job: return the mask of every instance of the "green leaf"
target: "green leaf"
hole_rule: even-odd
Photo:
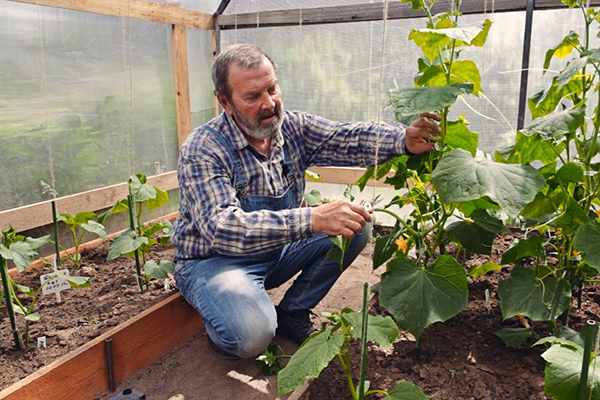
[[[468,123],[462,116],[458,121],[449,121],[446,133],[446,139],[447,145],[451,148],[460,148],[470,152],[474,157],[477,153],[479,134],[472,132],[467,127]]]
[[[462,83],[460,84],[453,84],[441,87],[415,88],[400,89],[390,91],[390,103],[394,110],[397,120],[407,116],[411,116],[442,109],[454,103],[459,95],[465,95],[473,92],[473,84],[469,83]]]
[[[124,232],[115,238],[109,250],[107,258],[108,261],[115,259],[121,255],[133,252],[141,246],[148,243],[148,238],[144,237],[136,237],[136,234],[133,230],[129,229]]]
[[[39,312],[33,312],[33,313],[25,315],[24,319],[32,322],[36,322],[40,320],[40,316],[41,317]]]
[[[524,343],[531,335],[534,329],[531,328],[505,328],[495,333],[504,342],[507,347],[517,347]]]
[[[505,162],[509,164],[526,164],[538,160],[545,164],[548,164],[556,160],[565,148],[564,142],[556,145],[550,141],[542,139],[538,131],[530,135],[526,135],[521,132],[517,132],[517,136],[515,144]]]
[[[569,196],[567,203],[567,207],[560,216],[553,221],[553,226],[563,229],[563,234],[570,235],[575,233],[579,228],[581,226],[589,221],[586,213],[576,200]]]
[[[420,42],[437,43],[442,42],[443,37],[460,41],[461,44],[474,45],[480,47],[484,45],[487,34],[491,26],[491,20],[485,20],[482,25],[457,27],[440,29],[430,29],[428,28],[416,30],[410,39],[416,38],[415,43],[420,46],[417,40]]]
[[[107,220],[110,215],[122,212],[127,211],[129,210],[128,203],[127,199],[123,199],[114,204],[112,207],[97,216],[97,221],[101,224],[105,224]]]
[[[23,241],[30,245],[33,249],[36,249],[42,246],[51,242],[50,235],[46,235],[39,238],[34,238],[26,237]]]
[[[544,69],[548,69],[551,62],[553,56],[556,56],[558,58],[563,58],[567,56],[580,44],[579,40],[579,36],[575,31],[571,31],[558,45],[548,50],[546,53],[544,64]]]
[[[579,387],[582,364],[583,364],[583,349],[580,348],[576,350],[559,345],[554,345],[542,354],[547,363],[545,374],[545,393],[557,400],[570,400],[574,399]],[[594,389],[590,399],[596,400],[600,399],[600,360],[596,357],[592,357],[589,363],[589,372],[587,385],[588,393],[593,384]]]
[[[561,100],[565,97],[575,102],[577,100],[575,96],[581,93],[582,81],[581,77],[577,76],[559,90],[555,80],[549,89],[540,91],[528,100],[529,107],[533,118],[538,118],[555,111]]]
[[[23,285],[15,284],[16,287],[19,291],[20,292],[30,297],[33,297],[35,294],[35,289]]]
[[[460,203],[459,210],[468,218],[474,211],[478,209],[489,210],[498,210],[501,208],[497,204],[492,202],[491,200],[484,197],[484,198],[473,200],[466,202]]]
[[[383,236],[377,237],[375,241],[375,248],[373,254],[373,268],[374,270],[381,266],[388,260],[398,251],[398,247],[395,241],[402,232],[402,230],[396,225],[392,231],[388,234]]]
[[[532,200],[540,189],[545,186],[545,180],[542,175],[532,167],[527,165],[513,165],[498,163],[485,158],[473,158],[471,154],[461,149],[455,149],[445,155],[440,161],[431,175],[431,179],[444,203],[458,203],[477,199],[486,196],[499,204],[509,217],[516,217],[523,208]]]
[[[92,220],[91,220],[87,223],[85,223],[81,225],[82,228],[89,232],[93,233],[97,235],[101,238],[105,240],[107,239],[107,234],[104,225]]]
[[[537,279],[533,270],[520,266],[516,266],[511,272],[511,277],[498,283],[498,292],[503,318],[506,319],[518,315],[524,315],[534,321],[549,321],[554,320],[564,312],[569,307],[571,295],[571,287],[568,281],[561,278],[555,277],[545,280]]]
[[[150,210],[159,208],[163,205],[167,203],[169,201],[169,197],[167,192],[162,190],[155,187],[154,188],[156,192],[156,196],[147,200],[146,203],[147,206]]]
[[[456,61],[452,63],[450,81],[448,82],[444,69],[439,65],[434,65],[426,67],[416,81],[417,86],[440,87],[445,86],[449,84],[466,83],[466,82],[473,83],[473,94],[478,96],[481,91],[481,76],[476,64],[473,61],[467,60],[465,61]]]
[[[278,373],[278,396],[292,391],[304,384],[305,379],[314,378],[318,377],[320,373],[340,351],[344,340],[344,333],[337,333],[329,336],[329,331],[324,331],[310,338],[296,352],[290,359],[285,368]]]
[[[172,274],[174,270],[174,263],[170,260],[160,260],[158,264],[153,260],[148,260],[144,265],[144,269],[145,275],[153,279],[165,279],[169,277],[169,274]]]
[[[304,195],[304,200],[307,206],[311,207],[313,206],[317,206],[323,204],[323,199],[322,201],[321,195],[319,191],[315,189],[314,189]]]
[[[352,238],[348,238],[341,235],[336,236],[329,236],[329,238],[334,244],[327,254],[328,258],[338,263],[341,269],[343,264],[344,254],[351,244]]]
[[[558,328],[555,332],[555,336],[560,338],[565,339],[582,347],[586,346],[583,338],[577,331],[565,326],[563,326]]]
[[[467,308],[468,282],[464,268],[450,256],[441,256],[432,264],[422,269],[407,258],[397,258],[388,263],[388,271],[383,274],[380,286],[380,302],[393,316],[396,321],[404,328],[419,338],[426,327],[438,321],[445,321]]]
[[[535,119],[529,126],[521,131],[525,135],[532,135],[535,133],[539,133],[542,139],[546,140],[551,139],[557,141],[561,141],[568,135],[574,132],[584,124],[585,120],[585,107],[579,107],[577,108],[561,111],[555,111],[543,117]]]
[[[579,349],[580,345],[568,339],[563,337],[554,336],[545,337],[540,339],[533,344],[533,346],[546,344],[550,343],[551,344],[558,344],[565,347],[575,350]]]
[[[489,261],[481,265],[476,265],[471,267],[468,272],[468,275],[474,278],[477,278],[486,274],[489,272],[494,271],[501,271],[501,266],[493,262]]]
[[[400,381],[396,383],[396,384],[383,400],[425,400],[429,399],[424,393],[422,388],[410,382],[406,381]]]
[[[573,244],[575,249],[583,254],[582,256],[588,265],[596,270],[600,275],[600,224],[594,220],[581,226],[575,234]]]
[[[24,241],[19,241],[11,244],[8,248],[2,244],[0,244],[0,254],[4,259],[13,261],[19,272],[21,272],[31,264],[37,252],[30,244]]]
[[[376,315],[372,316],[370,315],[368,318],[367,335],[368,341],[375,341],[381,348],[388,349],[398,337],[400,332],[398,327],[391,317],[387,316]],[[362,339],[363,337],[361,326],[362,326],[362,312],[351,312],[342,314],[347,319],[354,328],[352,331],[352,336],[358,339]]]
[[[144,184],[140,179],[140,177],[136,175],[132,175],[129,179],[129,184],[130,192],[132,197],[132,201],[137,202],[144,202],[154,198],[158,195],[155,187],[147,183],[145,177],[143,177]]]
[[[583,165],[571,161],[565,164],[558,170],[556,175],[564,182],[573,182],[578,183],[583,181],[584,177]]]
[[[553,78],[556,83],[558,91],[559,90],[569,83],[576,74],[579,73],[582,68],[586,66],[588,62],[588,57],[581,57],[570,61],[560,74]]]
[[[87,287],[91,285],[91,278],[89,277],[73,276],[64,276],[64,279],[69,283],[72,288],[80,288]]]
[[[495,238],[498,233],[507,233],[510,231],[504,225],[501,220],[495,218],[490,215],[484,210],[475,210],[470,217],[453,223],[445,228],[451,236],[462,244],[467,250],[481,254],[491,254],[492,245]]]
[[[544,236],[530,236],[529,238],[520,240],[518,239],[514,242],[508,250],[503,253],[501,263],[504,264],[513,263],[530,258],[537,257],[541,259],[545,259],[544,242]]]

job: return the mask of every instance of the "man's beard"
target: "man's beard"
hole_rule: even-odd
[[[283,114],[282,107],[276,106],[271,110],[267,110],[260,113],[257,117],[256,121],[251,121],[241,114],[237,108],[233,105],[232,106],[235,120],[245,134],[255,139],[264,139],[272,137],[280,131],[283,121]],[[274,115],[277,117],[266,125],[261,124],[262,120],[273,116]]]

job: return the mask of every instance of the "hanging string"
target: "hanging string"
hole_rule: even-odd
[[[379,87],[377,105],[377,129],[375,155],[374,178],[377,178],[379,150],[381,129],[382,117],[382,109],[383,87],[385,67],[386,38],[388,14],[388,8],[389,2],[388,0],[384,0],[383,5],[383,18],[382,35],[380,67]],[[367,278],[365,281],[370,285],[371,271],[367,268]],[[373,185],[373,199],[376,198],[377,187]]]
[[[56,189],[56,182],[54,170],[54,164],[52,142],[49,117],[49,105],[47,89],[47,83],[45,63],[45,57],[43,35],[42,22],[39,3],[37,6],[38,28],[39,31],[41,56],[42,81],[45,112],[45,120],[46,144],[48,155],[50,179],[50,185],[51,189],[44,187],[45,182],[41,181],[44,193],[50,193],[55,199],[58,195]]]
[[[128,174],[131,175],[134,173],[134,162],[135,152],[134,147],[133,118],[133,97],[132,84],[133,80],[132,75],[132,44],[131,40],[132,32],[132,17],[131,0],[128,3],[129,11],[128,26],[126,30],[125,16],[122,19],[123,57],[123,67],[125,79],[125,85],[127,94],[129,97],[129,114],[126,118],[125,127],[126,125],[126,131],[128,155]],[[129,35],[126,34],[128,30]]]

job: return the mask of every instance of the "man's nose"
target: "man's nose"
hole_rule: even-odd
[[[275,96],[273,96],[268,93],[264,94],[266,95],[263,95],[262,102],[262,109],[267,110],[271,110],[275,107],[276,103],[273,97]]]

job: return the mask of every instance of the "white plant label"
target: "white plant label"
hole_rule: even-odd
[[[58,303],[62,302],[60,292],[64,290],[70,289],[71,287],[67,280],[61,277],[57,277],[55,272],[50,273],[46,274],[40,276],[41,285],[45,285],[42,288],[42,292],[44,295],[51,294],[56,294],[56,302]],[[68,269],[63,269],[65,270],[60,270],[61,273],[67,276],[71,276]],[[49,281],[46,283],[44,282]]]
[[[47,348],[46,337],[44,336],[37,338],[37,345],[38,349],[44,347],[42,348]]]

